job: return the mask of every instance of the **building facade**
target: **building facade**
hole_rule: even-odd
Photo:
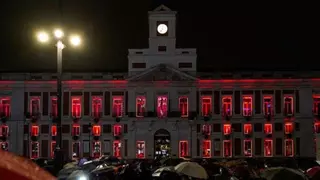
[[[291,72],[257,72],[230,74],[196,72],[196,49],[177,49],[175,32],[176,13],[165,6],[161,6],[149,13],[149,49],[129,49],[128,60],[128,72],[115,74],[107,73],[63,73],[63,109],[62,132],[63,136],[62,147],[69,156],[75,153],[81,156],[98,156],[108,154],[129,159],[138,158],[152,159],[156,156],[167,156],[182,157],[189,156],[201,158],[242,157],[312,157],[316,156],[315,134],[320,132],[320,126],[317,122],[320,114],[320,79],[315,79],[320,76],[314,72],[303,73]],[[33,74],[29,73],[3,73],[0,79],[0,112],[1,116],[0,143],[2,149],[33,158],[42,157],[52,157],[57,133],[56,121],[57,115],[56,82],[56,74],[42,73]]]

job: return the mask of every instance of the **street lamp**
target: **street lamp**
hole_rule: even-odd
[[[62,115],[62,51],[65,47],[65,45],[63,42],[64,33],[61,29],[57,29],[53,31],[54,38],[56,38],[57,58],[57,111],[58,109],[57,115],[58,113],[57,121],[56,126],[57,124],[57,136],[55,152],[55,159],[56,163],[55,163],[57,170],[56,168],[57,172],[62,166],[63,160],[63,152],[61,151],[62,139],[61,127]],[[41,31],[42,32],[38,32],[37,37],[38,41],[42,43],[46,43],[50,41],[50,37],[48,33]],[[70,44],[73,46],[78,46],[81,44],[81,40],[79,36],[73,35],[74,36],[70,36]]]

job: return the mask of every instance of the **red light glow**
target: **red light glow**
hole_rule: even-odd
[[[72,117],[76,118],[80,118],[81,116],[81,108],[82,110],[81,103],[81,98],[79,97],[72,97]]]
[[[252,133],[252,124],[244,124],[244,134],[246,134],[247,135]]]
[[[203,158],[211,158],[211,151],[212,153],[211,146],[211,140],[203,140],[203,147],[202,145],[203,150],[202,148],[203,154]]]
[[[273,155],[273,140],[271,139],[265,139],[264,142],[264,156],[267,157],[272,157]]]
[[[320,122],[315,122],[314,125],[314,132],[316,133],[320,133]]]
[[[114,136],[120,136],[122,132],[122,126],[120,125],[115,125],[114,124],[113,129]]]
[[[285,96],[284,99],[284,111],[285,115],[290,116],[292,116],[294,111],[293,102],[294,102],[293,100],[293,96],[289,95],[290,96]]]
[[[264,126],[264,130],[265,134],[270,135],[268,134],[272,134],[273,129],[272,128],[272,124],[265,124]]]
[[[232,97],[230,96],[225,96],[223,97],[222,98],[222,108],[223,116],[232,116]]]
[[[95,158],[99,158],[101,155],[101,142],[100,141],[97,141],[93,142],[93,144],[92,149],[93,147],[92,152],[92,156]]]
[[[121,142],[119,140],[115,140],[114,142],[113,140],[113,156],[118,157],[116,158],[121,158]]]
[[[54,154],[56,146],[56,141],[51,141],[50,150],[50,157],[53,158],[54,158]]]
[[[73,124],[72,129],[72,135],[75,136],[80,136],[80,125],[76,124]]]
[[[231,133],[231,124],[224,124],[223,127],[223,131],[224,135],[230,135]]]
[[[136,150],[137,148],[136,154],[136,158],[140,159],[144,159],[145,157],[145,141],[137,141],[136,144]]]
[[[92,117],[96,118],[100,118],[102,111],[102,98],[100,97],[92,97]]]
[[[8,137],[9,135],[9,126],[5,125],[0,125],[0,137],[5,136],[3,137]]]
[[[123,116],[123,96],[116,96],[114,97],[113,98],[113,117],[119,117],[119,118]]]
[[[94,125],[92,128],[92,132],[93,136],[100,136],[101,134],[101,126],[99,125]]]
[[[252,140],[250,139],[246,139],[248,140],[244,140],[244,147],[243,145],[244,149],[244,155],[247,157],[252,157]]]
[[[232,157],[232,148],[231,141],[229,140],[223,140],[223,157]]]
[[[52,125],[51,128],[51,136],[57,136],[57,126],[56,125]]]
[[[265,116],[272,115],[273,115],[273,107],[272,96],[263,96],[263,111]]]
[[[144,115],[146,111],[146,97],[144,96],[140,96],[136,97],[136,117],[144,117]]]
[[[72,145],[72,149],[73,155],[74,153],[76,157],[79,157],[80,155],[80,142],[73,142]]]
[[[285,126],[284,130],[285,128],[285,134],[291,134],[293,131],[293,124],[291,123],[285,123],[284,127]]]
[[[31,159],[35,159],[39,158],[39,142],[31,142],[31,148],[30,155]]]
[[[313,95],[313,111],[314,115],[319,115],[320,111],[319,113],[320,107],[320,95]]]
[[[285,156],[288,157],[293,157],[294,155],[294,143],[293,139],[285,139],[285,147],[284,152],[285,150]]]
[[[208,96],[202,96],[201,99],[202,110],[201,112],[203,117],[207,117],[211,115],[212,109],[212,97]]]
[[[168,106],[167,108],[168,104],[167,103],[168,101],[167,96],[158,96],[157,99],[157,115],[160,119],[161,118],[167,117],[167,113],[168,109],[167,110]]]
[[[31,115],[38,115],[36,114],[40,113],[40,97],[32,97],[30,101],[30,111]]]
[[[31,136],[33,136],[37,137],[39,134],[39,126],[35,125],[32,125],[31,128]]]
[[[0,100],[0,115],[6,117],[10,117],[11,109],[11,99],[8,97],[1,97]]]
[[[188,107],[189,109],[188,104],[188,97],[182,96],[184,97],[179,97],[179,107],[181,115],[181,117],[186,118],[184,117],[188,117],[189,112]]]
[[[252,96],[243,96],[243,112],[242,110],[243,116],[249,117],[247,116],[252,116],[252,108],[253,110],[252,103]]]
[[[56,97],[52,97],[51,100],[51,114],[53,117],[57,117],[58,115],[58,108],[57,103],[58,105],[57,100],[57,98]]]
[[[179,157],[182,158],[188,156],[189,156],[189,152],[188,141],[184,140],[180,141],[179,142]]]

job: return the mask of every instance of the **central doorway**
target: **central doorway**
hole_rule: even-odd
[[[160,158],[165,157],[166,157],[170,156],[171,152],[171,139],[170,134],[167,130],[163,129],[160,129],[156,131],[154,135],[154,148],[155,152],[154,153],[154,157]]]

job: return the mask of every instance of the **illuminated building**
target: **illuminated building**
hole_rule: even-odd
[[[292,156],[315,157],[314,144],[310,143],[315,138],[314,133],[320,133],[320,111],[320,79],[313,78],[320,75],[315,73],[300,74],[296,72],[258,72],[230,74],[196,72],[196,49],[176,49],[175,27],[176,13],[163,6],[161,6],[149,13],[149,49],[129,49],[128,61],[129,65],[128,72],[114,74],[108,73],[64,73],[63,82],[63,112],[62,131],[63,137],[62,146],[70,157],[75,153],[80,156],[98,156],[108,154],[130,159],[135,158],[153,158],[167,153],[171,156],[180,157],[186,156],[210,158],[223,157],[273,157]],[[0,136],[1,148],[34,158],[41,157],[52,157],[57,131],[55,124],[57,109],[55,74],[43,73],[33,74],[25,73],[2,73],[0,84],[0,103],[1,121]],[[28,123],[24,121],[27,117]]]

